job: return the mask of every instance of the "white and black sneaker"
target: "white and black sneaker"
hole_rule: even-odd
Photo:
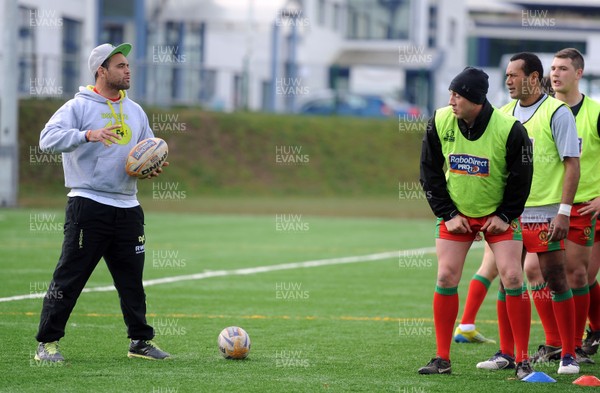
[[[477,363],[476,367],[480,369],[494,370],[509,369],[515,369],[515,363],[514,358],[506,354],[501,353],[501,351],[499,351],[489,359],[485,361]]]
[[[579,365],[572,355],[568,354],[562,358],[558,370],[558,374],[577,374],[581,371]]]

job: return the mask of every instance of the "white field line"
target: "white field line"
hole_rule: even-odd
[[[143,281],[144,287],[185,281],[198,280],[215,277],[242,275],[248,275],[275,271],[343,264],[377,261],[400,257],[402,255],[419,255],[435,253],[435,247],[425,247],[416,249],[385,252],[365,255],[334,258],[282,264],[252,267],[239,269],[227,270],[206,271],[202,273],[174,276],[148,280]],[[20,295],[0,298],[0,302],[7,302],[31,299],[43,298],[46,293],[34,293],[30,294]],[[84,288],[82,292],[107,292],[116,290],[113,285]]]

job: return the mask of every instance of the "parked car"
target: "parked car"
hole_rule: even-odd
[[[391,116],[397,117],[399,116],[416,118],[424,114],[424,111],[419,108],[418,106],[407,103],[400,102],[386,96],[368,95],[361,96],[366,100],[369,107],[375,110],[379,109],[381,113]]]
[[[329,94],[311,99],[305,102],[299,109],[299,113],[311,115],[333,115],[346,116],[369,117],[393,117],[418,118],[426,114],[417,106],[406,103],[401,103],[385,96],[366,94],[340,93],[336,95]]]

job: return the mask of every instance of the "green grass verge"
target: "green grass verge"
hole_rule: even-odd
[[[211,113],[192,108],[177,108],[167,112],[153,108],[147,108],[150,124],[157,136],[166,140],[169,146],[169,161],[171,165],[160,180],[163,190],[174,190],[186,193],[189,197],[208,196],[247,196],[260,197],[289,196],[324,197],[395,196],[400,182],[411,184],[418,180],[418,162],[423,124],[416,123],[404,128],[395,120],[360,119],[343,117],[288,116],[260,113]],[[19,177],[20,181],[19,202],[26,204],[46,205],[43,199],[64,194],[61,156],[42,152],[38,148],[40,131],[63,101],[48,100],[21,100],[19,106]],[[156,190],[141,184],[140,195],[148,197]]]

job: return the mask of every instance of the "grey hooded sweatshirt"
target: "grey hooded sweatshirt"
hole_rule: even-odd
[[[82,86],[72,99],[65,103],[51,118],[45,126],[40,135],[40,147],[43,151],[61,153],[66,187],[71,189],[70,196],[83,195],[98,200],[112,200],[121,201],[127,206],[137,201],[137,179],[128,175],[125,170],[128,153],[138,142],[154,136],[146,114],[138,104],[129,99],[124,91],[120,91],[120,100],[113,102],[93,91],[93,86]],[[121,128],[113,130],[123,137],[118,144],[106,146],[102,143],[88,143],[85,136],[87,130],[95,130],[115,124],[122,124]]]

